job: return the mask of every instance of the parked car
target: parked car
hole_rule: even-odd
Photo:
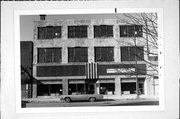
[[[60,98],[61,101],[64,101],[68,103],[72,101],[87,101],[94,102],[94,101],[103,99],[103,95],[99,94],[86,94],[76,93],[72,93],[72,95],[61,95]]]

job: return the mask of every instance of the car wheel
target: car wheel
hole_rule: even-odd
[[[96,99],[97,98],[91,97],[89,99],[90,102],[94,102]]]
[[[66,97],[65,100],[66,103],[68,103],[72,100],[68,97]]]

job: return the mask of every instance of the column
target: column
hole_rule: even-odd
[[[88,39],[93,39],[94,37],[94,32],[93,25],[89,24],[88,31]]]
[[[62,63],[68,63],[68,52],[67,49],[68,51],[67,47],[62,47]]]
[[[113,34],[114,38],[115,39],[119,39],[120,35],[119,32],[120,34],[119,26],[120,25],[116,24],[115,23],[113,31],[114,35]]]
[[[33,80],[32,89],[32,98],[37,98],[37,84],[36,80]]]
[[[62,83],[63,82],[62,86],[63,86],[62,90],[63,88],[63,95],[68,95],[68,79],[63,79]]]
[[[115,93],[117,96],[121,96],[121,78],[120,77],[116,77],[115,80]]]
[[[114,49],[114,61],[116,62],[120,62],[120,47],[119,46],[115,46]]]
[[[96,83],[94,84],[95,94],[100,94],[100,84],[99,83]]]
[[[93,46],[89,46],[88,51],[88,62],[94,62],[94,47]]]

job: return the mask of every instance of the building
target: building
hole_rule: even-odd
[[[21,41],[20,46],[21,47],[20,50],[21,54],[20,52],[21,56],[21,90],[22,98],[31,98],[32,96],[32,79],[33,81],[32,75],[32,71],[33,65],[32,67],[33,57],[33,42],[31,41]]]
[[[72,94],[75,92],[84,92],[101,94],[116,95],[118,96],[130,94],[136,94],[136,90],[139,90],[139,94],[149,95],[153,95],[158,92],[158,74],[151,70],[147,61],[151,60],[147,52],[147,42],[144,42],[143,36],[147,35],[143,32],[142,25],[128,25],[122,22],[118,19],[100,19],[78,20],[71,19],[50,21],[46,20],[45,16],[41,16],[41,20],[34,22],[33,51],[33,77],[36,79],[33,83],[33,97],[48,95],[50,96],[65,94]],[[151,56],[151,58],[156,65],[158,63],[156,57],[154,60]]]

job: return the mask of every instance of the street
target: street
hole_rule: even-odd
[[[84,101],[84,102],[81,101],[80,103],[79,101],[67,103],[63,102],[34,102],[26,103],[26,108],[31,107],[76,107],[91,106],[137,106],[142,105],[140,106],[153,105],[158,105],[159,103],[159,101],[155,100],[139,100],[136,99],[132,100],[105,100],[93,102]]]

